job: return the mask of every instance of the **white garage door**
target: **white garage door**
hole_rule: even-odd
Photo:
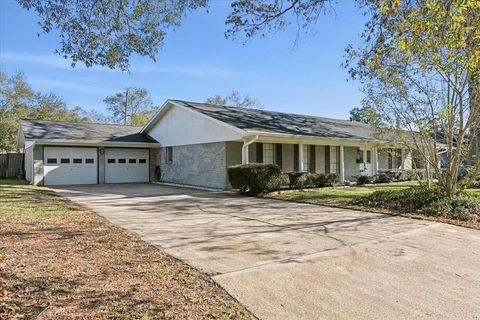
[[[69,147],[44,147],[44,184],[49,185],[89,184],[97,184],[97,148]]]
[[[105,151],[105,183],[149,182],[149,149],[132,149],[108,148]]]

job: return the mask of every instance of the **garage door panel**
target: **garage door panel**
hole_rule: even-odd
[[[44,185],[58,185],[81,184],[97,184],[97,148],[91,148],[57,147],[44,147]]]
[[[149,182],[149,149],[127,149],[107,148],[105,151],[105,157],[106,161],[105,166],[105,183],[117,183],[140,182]]]

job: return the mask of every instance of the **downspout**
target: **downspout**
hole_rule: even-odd
[[[242,164],[248,164],[248,149],[249,145],[250,145],[258,140],[259,136],[257,134],[253,139],[249,141],[245,140],[244,139],[244,143],[242,147]]]

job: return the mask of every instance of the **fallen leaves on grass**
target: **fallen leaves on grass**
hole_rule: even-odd
[[[169,256],[144,242],[135,235],[114,226],[102,218],[50,192],[36,192],[34,187],[22,185],[23,198],[21,202],[12,190],[15,202],[8,202],[9,192],[0,186],[1,201],[0,206],[0,319],[30,318],[45,319],[104,319],[108,318],[141,319],[165,318],[198,319],[212,318],[235,319],[253,318],[249,312],[208,277],[195,269]]]

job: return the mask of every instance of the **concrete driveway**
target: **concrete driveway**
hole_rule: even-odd
[[[56,190],[74,201],[87,206],[116,224],[137,233],[145,240],[208,274],[261,319],[480,319],[480,231],[442,224],[385,215],[264,199],[248,198],[220,192],[211,192],[148,184],[124,184],[65,187]]]

